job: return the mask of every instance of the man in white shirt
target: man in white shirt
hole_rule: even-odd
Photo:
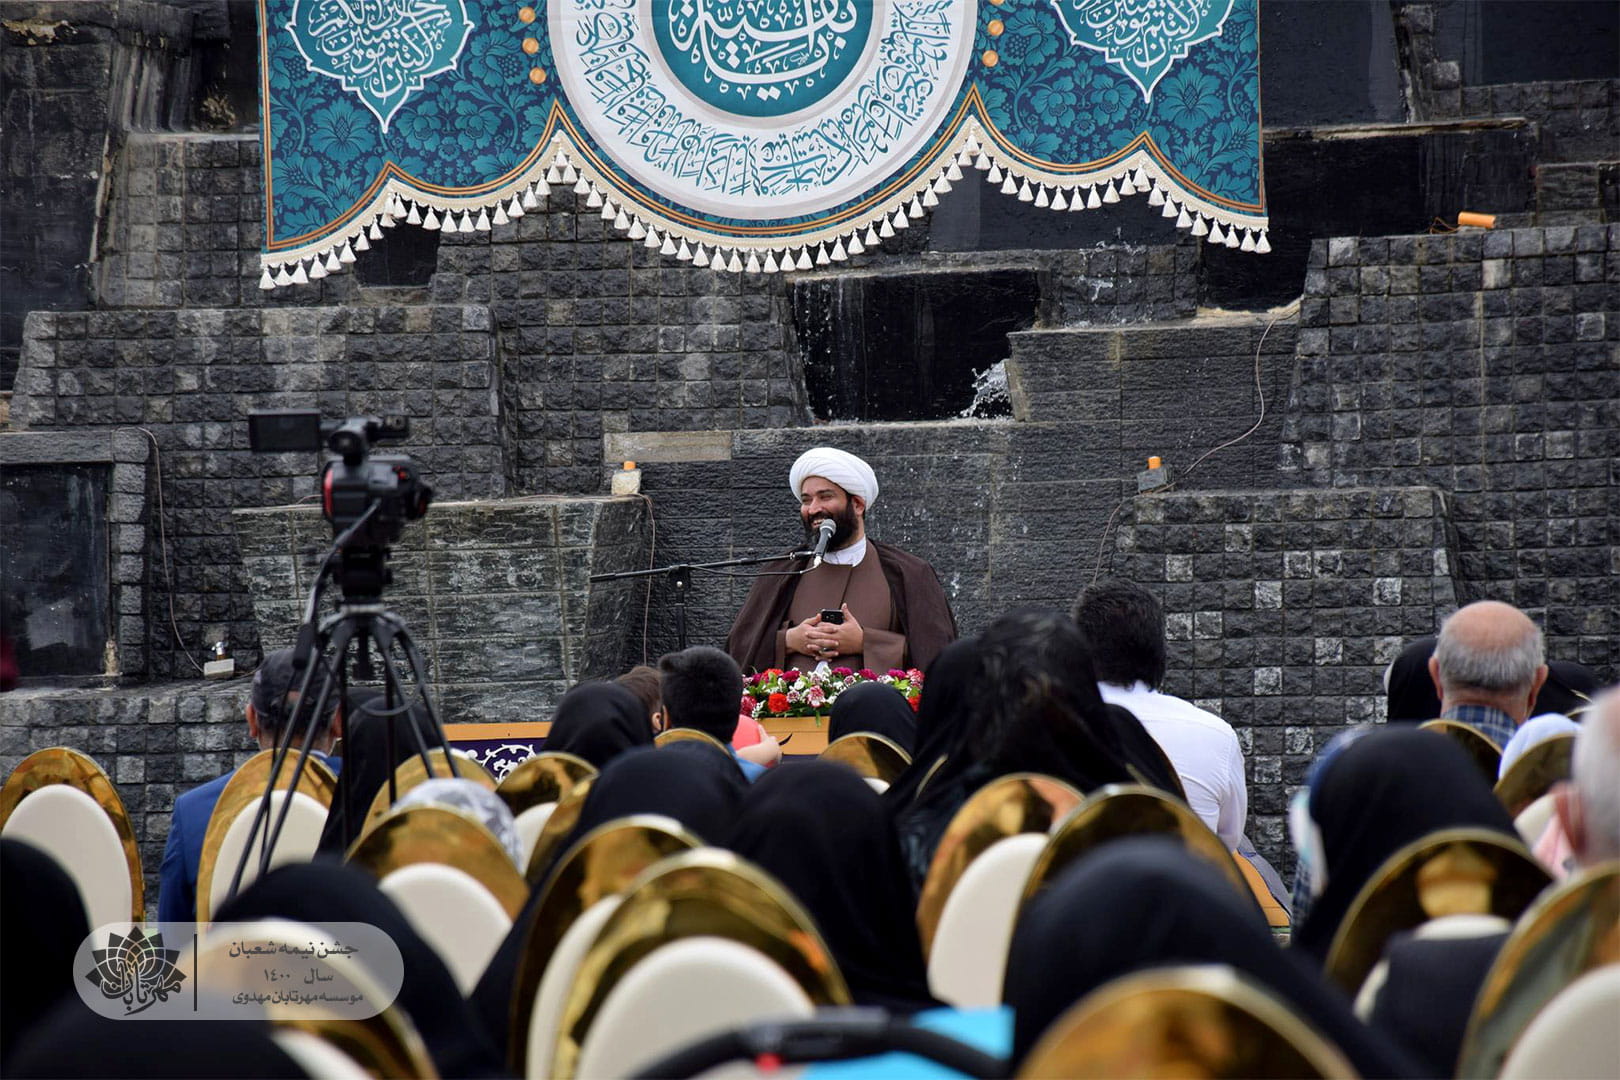
[[[1221,718],[1182,699],[1157,691],[1166,669],[1165,622],[1162,606],[1154,595],[1140,585],[1119,579],[1107,579],[1082,591],[1072,612],[1088,644],[1103,699],[1131,711],[1164,750],[1180,777],[1191,807],[1231,850],[1237,850],[1243,839],[1247,809],[1244,760],[1234,729]]]

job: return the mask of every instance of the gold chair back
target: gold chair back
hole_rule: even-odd
[[[783,886],[761,870],[730,853],[710,848],[701,848],[668,857],[648,869],[629,890],[587,952],[568,994],[550,1075],[557,1080],[571,1080],[589,1027],[610,993],[632,966],[663,944],[698,936],[721,937],[756,949],[782,968],[816,1005],[848,1005],[851,1000],[845,982],[812,919]]]
[[[684,727],[674,727],[659,733],[654,740],[654,746],[663,748],[678,742],[691,741],[707,744],[730,757],[731,751],[729,746],[708,733],[696,729]]]
[[[117,833],[123,852],[130,884],[131,908],[130,919],[141,922],[145,916],[144,879],[135,835],[126,809],[112,781],[94,760],[79,751],[64,747],[52,747],[35,751],[18,763],[0,788],[0,833],[4,830],[18,806],[27,796],[43,788],[58,784],[67,785],[89,796],[108,817]]]
[[[244,810],[257,804],[265,792],[275,754],[275,750],[262,750],[238,768],[222,790],[208,821],[199,864],[196,893],[196,908],[199,921],[206,921],[213,909],[212,887],[221,848],[232,825]],[[330,809],[335,793],[335,776],[324,762],[312,756],[308,759],[296,789]],[[285,791],[290,788],[296,763],[295,755],[288,753],[274,790]],[[269,823],[272,827],[275,819],[274,812]],[[257,853],[258,845],[256,841],[253,850]]]
[[[1539,742],[1524,752],[1495,784],[1495,793],[1510,815],[1515,818],[1535,800],[1548,793],[1554,784],[1572,776],[1572,759],[1575,737],[1573,733],[1566,733]]]
[[[535,999],[547,964],[566,931],[582,913],[603,899],[623,893],[651,866],[667,856],[700,847],[702,842],[673,819],[657,815],[636,815],[604,824],[583,837],[563,857],[533,912],[514,982],[509,1015],[509,1060],[515,1076],[523,1072]]]
[[[828,745],[818,758],[843,764],[851,768],[862,777],[880,780],[891,785],[911,763],[911,757],[903,748],[887,737],[872,732],[855,732],[841,737]]]
[[[1159,969],[1126,976],[1107,984],[1085,997],[1049,1027],[1016,1074],[1027,1078],[1193,1078],[1354,1078],[1357,1074],[1343,1053],[1282,1001],[1228,967],[1211,965]]]
[[[516,816],[537,805],[559,802],[579,781],[596,775],[598,770],[582,758],[566,752],[552,751],[535,755],[518,764],[500,780],[495,790]]]
[[[524,875],[531,888],[540,888],[544,883],[543,876],[559,853],[558,849],[574,829],[586,798],[594,782],[595,777],[586,777],[576,783],[569,793],[560,798],[556,807],[543,826],[535,843]]]
[[[1018,773],[1001,777],[980,788],[952,817],[932,858],[919,898],[916,917],[925,958],[931,950],[948,897],[972,861],[1000,840],[1023,833],[1047,833],[1083,800],[1080,792],[1066,782],[1042,774]]]
[[[1562,989],[1587,972],[1607,964],[1620,963],[1620,862],[1610,862],[1577,875],[1541,897],[1519,920],[1494,961],[1478,995],[1460,1051],[1458,1077],[1498,1076],[1514,1044],[1537,1013]]]
[[[455,771],[453,772],[442,747],[429,748],[428,755],[432,768],[431,777],[421,755],[417,752],[397,766],[394,775],[395,789],[398,797],[402,797],[413,788],[431,778],[457,778],[470,780],[492,791],[497,791],[497,781],[485,767],[463,752],[455,752]],[[389,786],[385,782],[377,793],[367,813],[363,830],[371,827],[390,810],[392,803],[389,796]]]
[[[414,1080],[436,1080],[438,1073],[415,1024],[397,1001],[372,1016],[361,1019],[326,1013],[305,1004],[291,1005],[270,1000],[259,1006],[271,1024],[305,1031],[331,1043],[375,1077]],[[241,993],[256,994],[256,1000],[263,1000],[263,986],[253,965],[227,962],[229,951],[240,939],[282,945],[302,955],[310,942],[325,935],[319,928],[294,921],[275,919],[231,925],[229,933],[204,934],[196,949],[196,957],[182,956],[181,970],[198,971],[203,990],[230,997]],[[375,1002],[391,999],[365,967],[349,963],[340,965],[318,955],[306,958],[324,991],[331,994],[353,994],[357,1000]]]
[[[1132,835],[1166,835],[1180,840],[1191,853],[1218,867],[1239,893],[1253,901],[1255,895],[1235,863],[1233,855],[1189,806],[1154,788],[1137,785],[1108,785],[1092,793],[1058,825],[1032,870],[1021,901],[1026,904],[1066,867],[1109,841]]]
[[[516,919],[528,899],[528,887],[505,848],[483,824],[466,812],[443,805],[414,806],[389,814],[356,840],[346,855],[346,861],[367,870],[380,881],[396,869],[418,863],[435,863],[450,866],[471,876],[491,892],[510,918]]]
[[[1454,740],[1469,754],[1489,783],[1493,785],[1497,782],[1501,759],[1501,748],[1475,727],[1458,721],[1446,719],[1437,719],[1427,721],[1419,725],[1420,729],[1436,731]]]
[[[1458,914],[1494,914],[1514,921],[1552,881],[1549,874],[1518,839],[1477,827],[1439,830],[1412,843],[1393,854],[1361,888],[1335,933],[1324,968],[1326,975],[1353,997],[1380,958],[1391,935],[1412,929],[1431,919]]]

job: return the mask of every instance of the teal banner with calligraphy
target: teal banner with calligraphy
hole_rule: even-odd
[[[927,213],[950,188],[976,175],[1013,197],[1059,212],[1094,210],[1138,194],[1193,234],[1242,250],[1269,251],[1260,141],[1257,0],[260,0],[266,227],[262,287],[301,283],[341,269],[393,224],[476,232],[536,209],[555,186],[570,187],[631,240],[700,266],[745,273],[803,269],[859,254]]]

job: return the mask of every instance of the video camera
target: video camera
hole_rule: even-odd
[[[338,538],[355,529],[343,545],[344,566],[338,577],[346,597],[376,597],[392,576],[381,564],[388,558],[387,548],[398,540],[407,521],[423,518],[432,497],[432,490],[421,478],[415,464],[407,455],[372,455],[371,448],[379,442],[398,442],[409,435],[409,419],[402,415],[350,418],[340,421],[322,421],[317,411],[263,410],[248,414],[250,449],[258,454],[328,450],[333,456],[323,466],[320,478],[323,511]]]

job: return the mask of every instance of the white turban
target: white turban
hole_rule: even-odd
[[[801,497],[803,481],[809,476],[820,476],[837,485],[849,494],[860,496],[869,508],[874,503],[880,489],[873,469],[863,460],[845,451],[830,447],[816,447],[802,453],[790,469],[790,488],[796,501]]]

